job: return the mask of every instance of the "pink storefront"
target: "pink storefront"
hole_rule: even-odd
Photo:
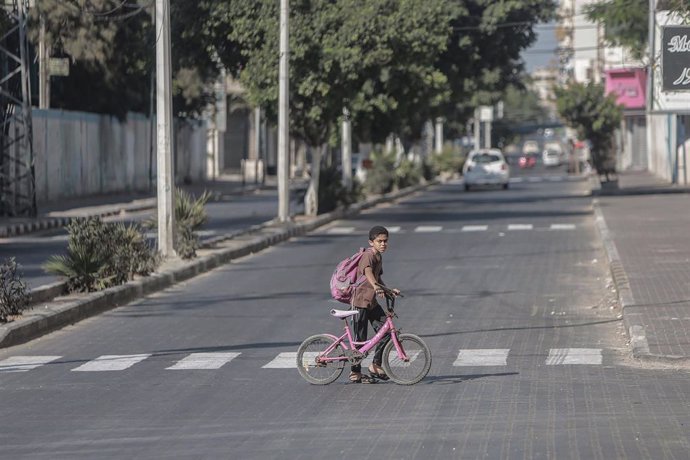
[[[618,145],[617,170],[636,169],[647,169],[646,130],[646,120],[645,116],[646,98],[646,85],[647,73],[645,68],[626,68],[624,69],[611,69],[606,71],[605,89],[607,94],[613,93],[617,95],[617,102],[624,107],[624,117],[622,130],[616,140]]]

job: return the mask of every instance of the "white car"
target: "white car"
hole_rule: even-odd
[[[482,150],[471,151],[468,156],[463,167],[464,189],[469,190],[471,186],[478,185],[501,185],[504,189],[508,189],[510,174],[510,169],[501,151],[497,149],[480,149]]]
[[[562,158],[563,156],[561,151],[547,148],[543,151],[542,156],[542,161],[545,167],[553,167],[560,166],[562,162]]]

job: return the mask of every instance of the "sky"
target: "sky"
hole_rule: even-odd
[[[557,56],[553,53],[535,52],[533,51],[539,51],[555,49],[558,45],[555,35],[555,28],[556,22],[547,24],[535,26],[538,37],[534,45],[523,52],[523,58],[525,62],[525,67],[528,73],[533,72],[536,68],[545,67]]]

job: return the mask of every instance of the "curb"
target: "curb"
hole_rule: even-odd
[[[632,307],[636,305],[627,274],[621,261],[617,248],[609,230],[597,199],[593,199],[593,205],[596,225],[603,243],[619,302],[621,306],[624,325],[629,338],[633,357],[641,360],[677,364],[683,362],[690,362],[690,358],[683,356],[662,355],[650,353],[645,327],[639,319],[640,314],[628,311]]]
[[[255,253],[294,237],[303,235],[335,220],[356,215],[363,210],[374,207],[378,204],[395,200],[441,183],[437,179],[424,184],[411,187],[379,196],[354,205],[347,209],[343,208],[311,218],[307,221],[299,223],[291,222],[284,224],[278,224],[272,221],[208,241],[201,250],[205,253],[190,261],[173,260],[166,263],[156,272],[146,277],[139,278],[124,284],[93,293],[69,295],[62,297],[52,298],[65,292],[66,282],[58,282],[32,290],[33,304],[50,302],[42,307],[34,306],[22,319],[0,326],[0,349],[24,343],[48,333],[161,290],[216,268],[240,257]]]

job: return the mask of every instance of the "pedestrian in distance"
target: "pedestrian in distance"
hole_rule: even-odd
[[[360,260],[357,270],[357,279],[363,276],[367,279],[356,287],[352,299],[352,308],[358,310],[358,314],[353,317],[353,329],[356,341],[361,342],[367,340],[369,322],[376,333],[386,321],[386,314],[376,298],[384,296],[384,290],[377,285],[386,286],[382,279],[383,269],[383,263],[382,254],[388,249],[389,239],[389,232],[384,226],[373,226],[369,232],[369,247]],[[381,366],[384,347],[390,339],[389,334],[376,345],[372,364],[368,368],[370,375],[364,375],[361,371],[361,364],[352,365],[349,380],[354,383],[373,383],[377,380],[389,380]],[[396,296],[401,292],[397,289],[391,290]]]

